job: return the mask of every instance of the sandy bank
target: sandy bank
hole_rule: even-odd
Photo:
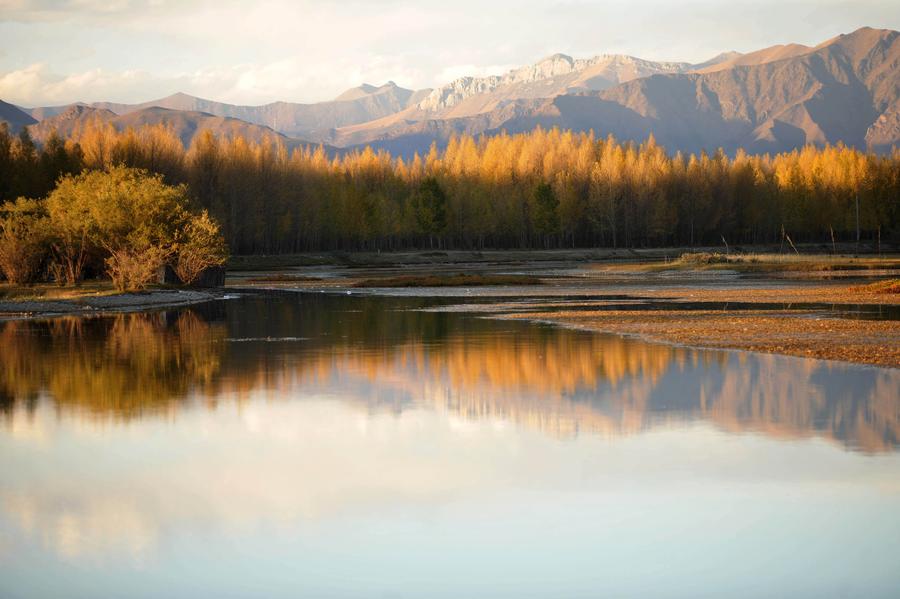
[[[482,303],[475,306],[457,306],[458,310],[492,314],[501,318],[540,321],[608,333],[635,336],[648,340],[704,348],[735,349],[900,368],[900,320],[854,317],[854,306],[874,306],[865,313],[878,313],[878,306],[897,306],[900,302],[900,294],[875,293],[860,287],[831,285],[769,288],[726,288],[708,289],[692,287],[640,290],[627,294],[636,307],[610,306],[623,303],[616,299],[605,299],[600,295],[580,301],[563,301],[550,297],[535,297],[513,302]],[[659,301],[669,302],[672,309],[660,306]],[[646,302],[653,302],[653,309],[640,306]]]
[[[7,318],[64,315],[81,315],[108,312],[122,312],[182,306],[222,298],[222,291],[176,290],[153,290],[149,291],[92,297],[86,296],[70,299],[40,300],[0,300],[0,318]]]
[[[637,336],[644,339],[696,347],[735,349],[900,368],[900,323],[893,321],[857,320],[834,317],[814,317],[792,314],[782,311],[653,311],[596,311],[529,312],[503,315],[504,318],[527,319],[567,325],[602,332]]]
[[[716,288],[700,288],[685,286],[672,287],[639,291],[635,296],[650,299],[663,299],[684,302],[700,301],[715,302],[737,302],[797,304],[814,303],[841,305],[900,305],[900,293],[878,293],[859,284],[849,285],[831,285],[799,285],[795,286],[785,285],[774,287],[762,286],[754,288],[741,287],[737,288],[720,287]]]

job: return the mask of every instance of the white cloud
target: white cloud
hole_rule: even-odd
[[[106,99],[120,95],[124,89],[137,89],[144,93],[155,86],[156,82],[149,73],[138,71],[124,71],[116,73],[107,72],[99,68],[63,76],[52,73],[45,63],[35,63],[25,68],[0,75],[0,97],[10,102],[25,105],[47,105],[67,103],[79,99],[91,100]]]
[[[113,71],[98,68],[62,75],[54,72],[47,63],[36,63],[0,75],[0,98],[9,102],[30,107],[63,104],[79,101],[141,102],[166,96],[179,91],[221,101],[246,104],[260,104],[278,100],[308,100],[329,99],[346,89],[368,81],[377,85],[393,79],[399,84],[422,78],[420,74],[388,59],[373,62],[365,69],[356,64],[346,63],[337,68],[327,65],[310,65],[299,59],[291,58],[264,64],[239,64],[232,66],[201,69],[195,71],[157,75],[140,69]]]
[[[559,51],[581,58],[605,52],[620,52],[656,60],[704,60],[724,50],[748,51],[771,44],[792,41],[810,44],[864,25],[900,28],[900,12],[891,9],[896,0],[787,0],[756,0],[671,2],[666,0],[559,0],[552,2],[533,0],[456,0],[452,3],[423,0],[264,0],[255,3],[225,0],[0,0],[0,98],[28,105],[100,100],[138,102],[181,91],[218,100],[241,103],[326,100],[361,82],[380,84],[390,80],[411,88],[434,87],[460,76],[501,73]]]

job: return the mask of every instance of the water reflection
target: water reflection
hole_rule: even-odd
[[[0,323],[0,382],[4,423],[0,428],[0,597],[494,597],[698,596],[891,597],[900,583],[896,561],[900,536],[897,371],[750,354],[697,351],[532,324],[414,310],[429,305],[425,300],[286,295],[243,299],[154,314]]]
[[[727,431],[759,431],[775,437],[823,436],[852,449],[874,452],[896,450],[900,436],[900,372],[768,355],[687,349],[534,324],[488,320],[460,314],[415,310],[429,304],[423,299],[289,294],[246,298],[174,312],[0,323],[0,401],[9,421],[33,410],[44,397],[64,416],[79,414],[94,419],[128,420],[151,414],[177,414],[180,406],[200,400],[211,407],[224,399],[240,402],[262,390],[271,397],[286,398],[301,392],[329,393],[368,412],[398,413],[418,404],[471,420],[507,421],[565,439],[583,433],[616,436],[638,433],[665,424],[705,420]]]
[[[0,345],[3,351],[0,361],[0,402],[7,413],[17,401],[32,405],[42,396],[48,396],[63,411],[83,411],[98,417],[133,418],[145,413],[172,410],[189,390],[210,384],[219,373],[223,356],[225,324],[207,322],[195,311],[187,310],[179,313],[123,314],[110,317],[88,318],[65,317],[46,321],[13,321],[0,324]]]

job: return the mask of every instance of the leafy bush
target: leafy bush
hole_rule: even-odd
[[[113,167],[106,171],[86,171],[79,175],[64,177],[47,199],[47,208],[53,231],[54,268],[60,272],[68,284],[75,284],[82,278],[85,265],[92,254],[102,256],[105,269],[119,290],[143,289],[154,280],[158,268],[176,255],[179,267],[188,277],[182,279],[189,283],[207,266],[224,263],[227,256],[218,226],[206,213],[192,214],[188,209],[189,199],[186,187],[166,185],[160,176],[143,170],[124,167]]]
[[[171,248],[150,245],[142,248],[125,246],[111,250],[110,255],[105,261],[107,272],[116,288],[120,291],[144,289],[156,279],[158,268],[165,263],[171,254]]]
[[[14,202],[7,202],[0,210],[0,270],[12,284],[30,284],[39,279],[48,251],[48,220],[42,206],[38,201],[20,198]]]
[[[194,283],[206,268],[223,265],[228,257],[227,247],[221,234],[217,223],[210,218],[207,212],[203,211],[189,219],[180,230],[174,270],[183,283],[188,284]]]
[[[862,292],[882,294],[900,294],[900,279],[889,279],[887,280],[877,281],[866,285],[853,287],[850,290],[857,292]]]
[[[719,253],[701,252],[696,252],[692,253],[684,253],[679,257],[679,261],[683,263],[700,265],[724,263],[729,262],[729,257],[724,254]]]

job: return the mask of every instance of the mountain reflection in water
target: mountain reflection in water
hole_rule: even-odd
[[[818,436],[835,440],[848,449],[874,453],[896,450],[900,433],[900,372],[779,356],[689,349],[536,324],[483,319],[464,314],[419,311],[429,300],[305,294],[246,297],[177,311],[0,323],[0,405],[8,422],[27,416],[43,401],[51,402],[62,416],[117,421],[164,415],[177,418],[181,406],[201,402],[213,407],[220,401],[246,402],[259,391],[276,400],[304,391],[336,396],[366,412],[396,412],[422,405],[467,419],[505,421],[563,438],[584,434],[611,436],[635,434],[660,425],[707,421],[726,431],[751,431],[787,438]]]

